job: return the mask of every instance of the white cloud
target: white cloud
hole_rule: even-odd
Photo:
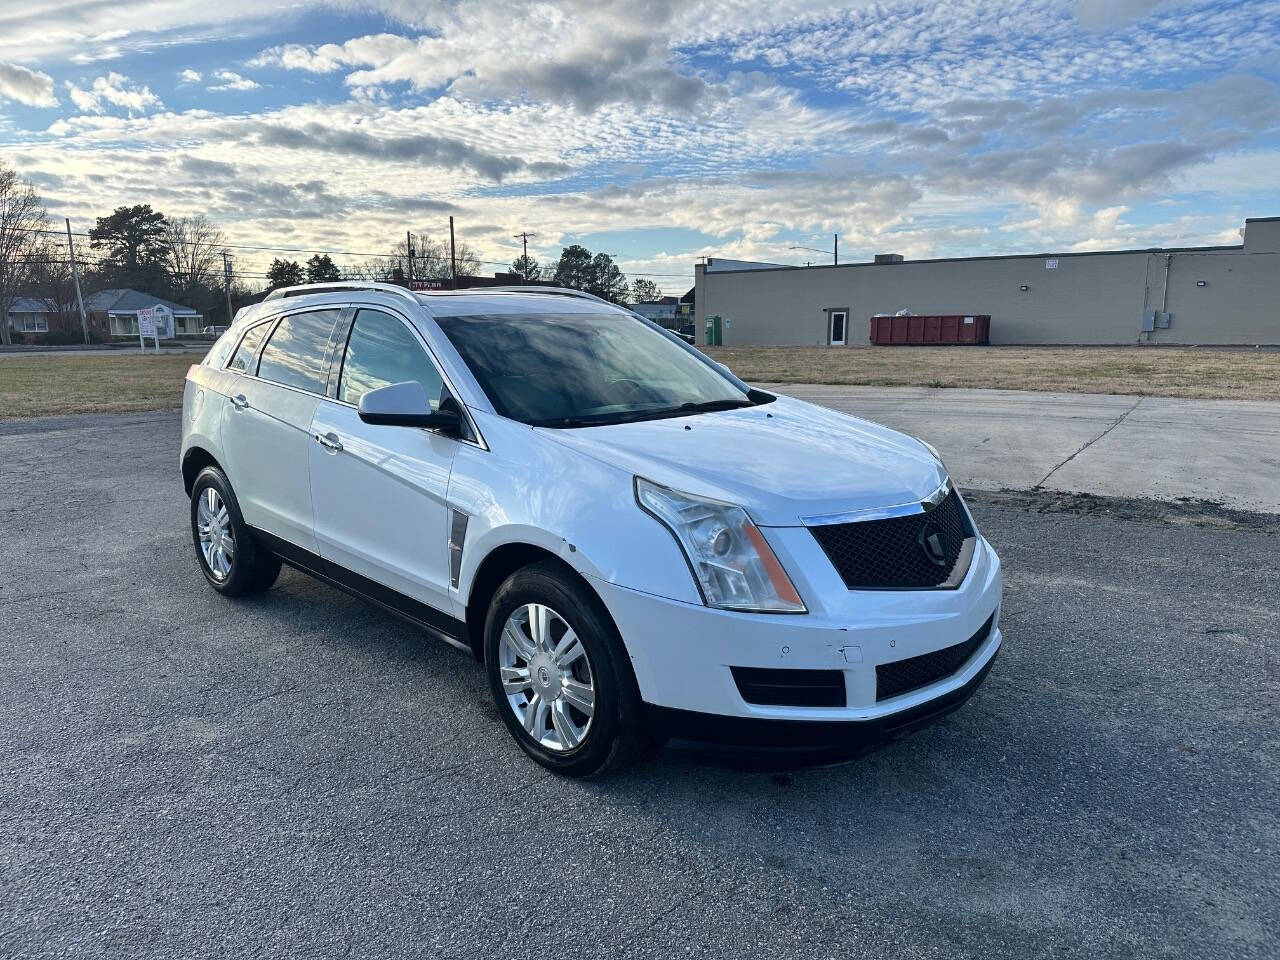
[[[131,115],[144,113],[163,106],[162,101],[145,85],[137,85],[129,77],[110,71],[106,76],[96,78],[89,90],[81,89],[69,81],[66,84],[69,96],[76,107],[84,113],[103,113],[107,105],[122,108]]]
[[[220,82],[206,87],[211,91],[245,91],[259,88],[260,84],[255,81],[232,71],[226,69],[215,71],[211,76]]]
[[[42,107],[55,106],[58,102],[54,92],[53,79],[47,74],[16,64],[0,62],[0,99],[12,100],[29,106]]]
[[[794,262],[794,238],[838,233],[851,256],[891,250],[911,256],[1161,243],[1168,228],[1187,244],[1218,236],[1277,196],[1270,171],[1280,165],[1280,93],[1265,78],[1280,52],[1280,7],[1272,0],[1235,9],[1207,0],[1176,0],[1178,17],[1146,17],[1156,0],[1116,0],[1114,20],[1101,0],[860,1],[642,0],[490,0],[482,6],[442,0],[328,0],[331,7],[383,12],[387,30],[331,44],[282,43],[283,29],[264,36],[245,73],[184,71],[179,80],[219,90],[253,90],[258,69],[297,71],[271,91],[296,105],[227,115],[209,111],[164,113],[158,98],[115,74],[67,92],[81,115],[58,120],[45,132],[6,132],[6,141],[23,140],[23,163],[66,184],[50,201],[87,215],[146,196],[167,213],[208,212],[240,240],[376,250],[426,211],[457,214],[461,235],[492,260],[511,260],[510,233],[534,229],[551,257],[560,241],[602,231],[681,226],[704,237],[631,262],[630,268],[680,273],[701,253]],[[147,49],[183,38],[213,44],[235,31],[237,46],[193,62],[239,63],[243,40],[288,23],[290,40],[303,17],[273,0],[172,0],[144,11],[116,3],[110,25],[92,0],[26,0],[45,15],[0,14],[0,58],[15,35],[48,57],[77,30],[75,50],[145,59]],[[1154,203],[1195,193],[1194,204],[1226,213],[1173,223]],[[1251,179],[1237,183],[1219,158],[1247,156]],[[99,83],[155,99],[126,106],[97,88]],[[87,19],[49,15],[55,1]],[[346,83],[337,98],[321,74]],[[175,158],[157,169],[156,153]]]

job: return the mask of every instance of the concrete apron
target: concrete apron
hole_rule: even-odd
[[[991,390],[781,384],[761,386],[890,426],[927,440],[939,449],[958,484],[979,490],[1035,489],[1169,500],[1185,498],[1203,499],[1235,508],[1280,514],[1280,403]]]

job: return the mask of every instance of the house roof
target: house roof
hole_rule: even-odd
[[[56,308],[51,301],[43,298],[17,296],[12,302],[9,313],[51,313],[56,312]]]
[[[101,290],[84,298],[86,311],[126,312],[134,312],[161,304],[167,307],[176,316],[199,316],[199,312],[191,308],[166,299],[126,288]]]

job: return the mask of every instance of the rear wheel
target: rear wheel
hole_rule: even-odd
[[[241,596],[268,590],[277,579],[281,564],[279,558],[261,545],[244,522],[233,492],[224,474],[216,467],[210,466],[201,471],[193,484],[191,498],[191,528],[199,565],[208,583],[217,591],[228,596]]]
[[[528,755],[555,773],[579,777],[620,769],[634,762],[649,741],[638,692],[626,653],[612,621],[598,598],[556,563],[544,562],[517,571],[497,591],[486,618],[485,662],[491,689],[504,723]]]

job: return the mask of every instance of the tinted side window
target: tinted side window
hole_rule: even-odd
[[[235,342],[235,334],[224,332],[213,345],[201,364],[217,369],[221,368]]]
[[[227,369],[243,372],[252,372],[252,367],[255,361],[256,355],[263,338],[272,325],[268,321],[251,328],[246,332]]]
[[[332,331],[341,311],[335,309],[314,311],[290,315],[283,318],[263,350],[258,372],[260,378],[314,393],[324,394],[326,377],[325,356]]]
[[[416,380],[424,387],[433,409],[437,408],[442,392],[442,379],[431,360],[411,331],[397,318],[377,310],[362,309],[357,314],[349,339],[340,379],[338,400],[357,405],[365,393],[391,384]]]

